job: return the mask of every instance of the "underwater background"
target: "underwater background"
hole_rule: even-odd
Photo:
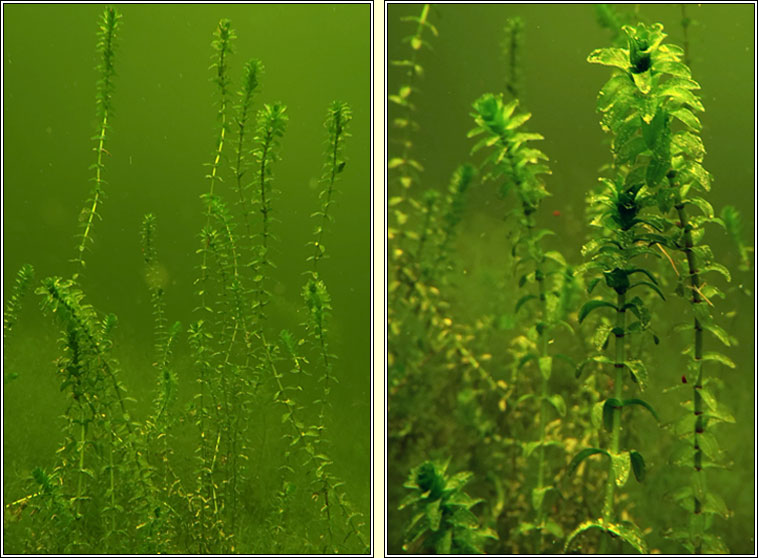
[[[270,331],[301,331],[308,314],[302,295],[316,220],[311,215],[320,209],[320,181],[327,135],[324,120],[331,102],[340,99],[353,110],[341,171],[323,240],[328,252],[318,271],[331,296],[329,351],[335,355],[328,430],[334,469],[354,507],[369,525],[370,511],[370,158],[370,5],[213,5],[123,5],[115,57],[116,75],[105,166],[105,196],[81,283],[89,303],[101,311],[118,315],[112,346],[128,396],[136,400],[130,410],[136,421],[149,413],[156,390],[152,309],[140,239],[142,216],[149,212],[157,218],[157,247],[168,322],[186,325],[198,319],[195,281],[199,275],[199,233],[206,219],[200,195],[208,190],[207,170],[214,154],[217,130],[217,92],[210,73],[212,36],[222,18],[229,18],[237,36],[228,66],[235,100],[245,60],[258,57],[265,67],[252,107],[251,130],[256,112],[266,103],[283,102],[290,118],[274,170],[273,241],[268,320]],[[32,292],[43,276],[71,276],[79,215],[91,187],[94,136],[99,126],[94,108],[97,73],[96,31],[103,5],[3,5],[4,73],[3,280],[8,292],[21,265],[30,262],[36,271]],[[40,297],[32,293],[26,296],[15,328],[4,347],[4,503],[27,496],[32,469],[54,467],[67,401],[54,370],[60,332],[51,319],[40,312]],[[271,552],[270,540],[260,533],[263,515],[280,483],[280,457],[284,451],[282,413],[268,393],[248,417],[253,475],[245,493],[247,522],[257,538],[239,544],[238,551]],[[180,334],[173,352],[180,394],[177,409],[183,409],[196,390],[196,373],[185,333]],[[173,452],[188,458],[176,466],[188,473],[195,440],[186,428]],[[5,551],[21,551],[27,532],[7,530]],[[306,403],[321,385],[316,374],[301,380]],[[306,481],[292,481],[306,503],[311,500]],[[217,189],[232,204],[234,194],[224,182]],[[288,551],[308,549],[293,535]]]
[[[430,5],[424,20],[422,5],[387,5],[387,91],[398,100],[388,102],[389,227],[398,230],[388,241],[390,288],[388,306],[404,311],[402,296],[393,297],[393,272],[402,286],[407,248],[426,241],[428,246],[437,230],[424,224],[434,203],[445,204],[455,168],[466,162],[478,167],[485,156],[469,154],[476,141],[466,136],[475,127],[471,105],[485,93],[506,93],[512,74],[504,29],[509,18],[523,19],[517,59],[520,103],[517,110],[531,113],[527,127],[545,138],[530,145],[546,153],[552,173],[542,177],[549,193],[536,214],[536,226],[556,233],[543,238],[546,249],[559,251],[573,267],[584,261],[580,249],[589,236],[584,197],[597,186],[601,167],[610,162],[609,143],[595,108],[599,90],[611,75],[608,68],[586,62],[592,50],[612,46],[610,31],[598,23],[594,5],[508,3],[500,5]],[[496,456],[490,420],[497,412],[498,398],[484,399],[493,411],[478,406],[474,379],[457,384],[443,365],[456,370],[452,351],[418,356],[420,376],[436,357],[443,364],[425,377],[423,388],[404,383],[403,368],[389,360],[388,490],[388,552],[428,551],[445,530],[420,532],[426,519],[412,521],[421,508],[404,501],[423,491],[421,464],[435,461],[437,470],[449,459],[447,478],[463,470],[474,472],[465,489],[472,498],[484,501],[471,508],[482,527],[496,529],[499,541],[483,530],[479,548],[489,553],[536,552],[531,534],[516,532],[520,522],[533,522],[529,492],[537,464],[529,460],[529,470],[515,469]],[[714,177],[708,198],[717,213],[730,204],[741,212],[743,241],[751,245],[755,234],[754,5],[687,5],[691,77],[702,86],[702,138],[707,153],[703,165]],[[483,171],[470,182],[449,251],[449,274],[431,278],[428,299],[418,286],[419,300],[444,301],[440,315],[452,318],[450,331],[459,331],[491,361],[480,360],[496,380],[508,378],[516,322],[512,308],[520,296],[511,253],[514,217],[505,214],[516,206],[515,195],[499,196],[497,181],[481,182]],[[730,407],[736,422],[718,427],[718,439],[731,464],[728,470],[708,469],[709,485],[722,496],[732,515],[715,518],[713,527],[733,553],[750,553],[754,548],[755,415],[754,266],[742,271],[739,250],[721,227],[710,227],[704,237],[719,261],[732,271],[731,282],[714,280],[726,293],[726,300],[715,303],[717,320],[739,343],[728,349],[709,339],[708,347],[726,352],[737,366],[712,372],[724,380],[719,399]],[[675,302],[656,309],[660,345],[650,348],[649,385],[641,396],[660,413],[660,425],[632,412],[636,445],[645,455],[649,471],[643,484],[628,480],[622,501],[645,534],[651,551],[679,553],[683,548],[662,535],[664,530],[682,519],[683,510],[668,498],[682,481],[666,466],[672,437],[661,427],[682,412],[676,398],[662,391],[682,383],[681,337],[673,327],[687,312],[685,304]],[[684,44],[681,5],[631,4],[614,6],[625,18],[622,23],[663,23],[667,43]],[[550,388],[569,399],[585,382],[555,364]],[[594,516],[578,502],[558,500],[553,512],[573,526]],[[414,335],[433,337],[410,328],[399,331],[388,350],[399,358],[412,352]],[[579,446],[564,458],[553,452],[553,473],[564,482],[566,465]],[[565,538],[545,536],[544,552],[560,552]],[[401,160],[407,140],[415,169],[406,171]],[[555,430],[571,420],[571,408],[559,423],[553,410],[550,424]],[[515,399],[500,402],[503,413],[515,413]],[[588,488],[591,502],[603,501],[596,485]],[[510,505],[530,511],[505,519]],[[539,439],[538,431],[526,429],[525,441]],[[407,191],[401,184],[405,176],[414,176]],[[573,549],[596,552],[591,536],[589,546]],[[509,481],[522,491],[509,493]],[[590,298],[582,289],[579,305]],[[669,284],[665,297],[676,299]],[[407,117],[418,125],[408,131]],[[440,324],[439,329],[439,339],[448,334]],[[527,415],[534,409],[519,402]],[[395,202],[404,215],[392,213]],[[411,82],[411,64],[418,64]],[[424,400],[424,391],[436,390]]]

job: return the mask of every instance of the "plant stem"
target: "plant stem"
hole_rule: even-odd
[[[617,297],[617,313],[615,339],[615,350],[616,354],[614,367],[616,371],[616,375],[614,383],[614,397],[620,401],[623,394],[623,378],[625,355],[624,331],[626,326],[625,303],[626,295],[619,293]],[[610,460],[603,512],[603,521],[609,523],[614,523],[614,498],[616,482],[613,467],[613,459]],[[612,456],[618,454],[620,443],[620,420],[621,408],[614,408],[610,452]]]
[[[694,455],[693,459],[694,475],[698,478],[693,487],[693,513],[698,516],[702,511],[702,502],[705,492],[705,472],[702,468],[702,451],[699,444],[699,437],[705,430],[705,421],[703,415],[703,404],[700,390],[703,386],[703,368],[702,364],[703,348],[703,329],[697,317],[694,317],[694,361],[697,372],[695,381],[693,383],[693,409],[695,417],[693,443]],[[693,249],[694,245],[689,222],[679,193],[678,184],[672,183],[676,190],[677,195],[675,207],[684,236],[684,251],[686,256],[692,292],[692,304],[701,304],[703,300],[700,294],[700,279]],[[701,554],[702,537],[697,536],[693,542],[696,554]]]

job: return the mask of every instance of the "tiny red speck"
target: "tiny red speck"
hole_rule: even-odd
[[[684,375],[683,374],[681,378],[682,382],[682,383],[686,384],[687,382],[686,376]]]
[[[561,213],[559,210],[554,210],[553,212],[553,216],[558,217],[562,214]]]

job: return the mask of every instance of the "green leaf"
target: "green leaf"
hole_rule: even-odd
[[[614,136],[613,141],[613,151],[615,152],[622,146],[628,142],[633,136],[637,135],[642,126],[642,121],[638,114],[633,113],[621,122],[613,131]]]
[[[732,346],[737,341],[724,330],[724,329],[717,325],[712,323],[702,322],[701,325],[704,329],[710,332],[726,346]]]
[[[654,416],[657,421],[661,421],[652,406],[643,400],[635,398],[631,399],[627,399],[623,401],[622,405],[624,406],[635,405],[639,405],[647,409]]]
[[[601,48],[593,51],[587,58],[587,62],[616,67],[627,71],[629,67],[629,56],[627,50],[619,48]]]
[[[615,524],[609,527],[610,531],[616,534],[630,545],[641,554],[648,554],[648,548],[643,535],[637,526],[630,522],[624,522],[621,524]]]
[[[570,533],[565,542],[563,552],[567,554],[569,551],[572,542],[577,536],[583,532],[593,528],[596,528],[605,531],[605,525],[599,521],[595,520],[587,520],[579,525],[575,530]]]
[[[630,453],[631,464],[635,477],[638,482],[642,482],[644,480],[646,472],[645,464],[643,456],[638,452],[633,449]]]
[[[563,418],[566,414],[566,404],[563,398],[560,394],[554,394],[547,397],[547,401],[549,401],[556,410],[558,414]]]
[[[520,358],[517,367],[520,370],[526,364],[530,361],[536,359],[537,359],[537,355],[533,353],[528,353]]]
[[[705,352],[702,356],[702,361],[715,361],[720,363],[732,369],[736,368],[736,364],[730,359],[726,356],[718,352],[713,351],[709,352]]]
[[[712,218],[714,215],[714,211],[712,205],[706,200],[700,197],[695,196],[683,200],[683,203],[693,205],[699,209],[704,216]]]
[[[655,186],[665,177],[669,170],[671,164],[670,157],[666,156],[660,156],[656,153],[654,153],[646,169],[646,179],[649,186]]]
[[[642,361],[638,360],[630,360],[623,363],[630,370],[640,387],[641,392],[647,387],[648,373],[646,368]]]
[[[551,374],[552,370],[552,357],[548,356],[544,357],[540,357],[538,360],[538,365],[542,376],[546,381],[550,379]]]
[[[672,154],[676,154],[680,151],[699,162],[705,156],[705,150],[704,145],[700,137],[688,131],[683,131],[676,134],[672,137]]]
[[[648,71],[640,73],[632,73],[631,75],[635,84],[638,89],[642,94],[647,96],[650,91],[652,87],[652,73]],[[652,115],[643,114],[643,118],[648,120],[652,118]]]
[[[712,492],[707,492],[705,496],[705,501],[703,507],[703,511],[716,514],[728,519],[732,515],[722,498],[718,495]]]
[[[711,262],[701,268],[700,273],[712,272],[716,272],[721,274],[725,278],[727,282],[731,282],[731,276],[729,271],[727,267],[721,264],[715,262]]]
[[[567,265],[566,260],[560,252],[554,251],[548,251],[544,253],[544,257],[551,260],[559,264],[564,269]]]
[[[429,524],[429,526],[432,531],[436,531],[439,529],[442,516],[442,511],[440,507],[442,500],[438,499],[428,505],[426,509],[426,514]]]
[[[682,87],[678,84],[674,84],[669,86],[664,85],[662,89],[657,92],[658,97],[668,97],[679,103],[688,105],[694,109],[702,112],[705,110],[702,104],[696,95],[692,93],[689,89]]]
[[[648,554],[648,549],[641,531],[633,523],[627,522],[620,524],[606,523],[602,519],[598,520],[588,520],[579,525],[567,538],[564,547],[564,553],[568,553],[570,547],[572,542],[579,534],[590,529],[595,528],[615,534],[630,545],[641,554]]]
[[[698,117],[693,114],[688,108],[684,107],[674,110],[669,113],[678,119],[694,132],[700,132],[702,129],[702,125]]]
[[[710,411],[707,416],[729,423],[736,423],[735,419],[730,412],[725,409],[723,405],[718,402],[715,397],[708,388],[704,387],[699,390],[702,399],[704,400]]]
[[[548,519],[545,523],[543,527],[543,532],[550,534],[559,539],[564,539],[564,534],[563,529],[554,521],[552,519]]]
[[[638,155],[647,149],[645,141],[641,136],[635,136],[624,144],[620,146],[616,152],[616,164],[620,165],[626,163],[633,162]]]
[[[517,128],[527,121],[532,117],[531,113],[522,113],[516,115],[507,122],[506,129],[511,130]]]
[[[536,525],[532,523],[528,522],[520,522],[516,530],[516,534],[525,534],[536,529]]]
[[[567,470],[569,475],[573,474],[579,466],[583,460],[592,455],[597,454],[603,454],[610,457],[610,454],[605,450],[597,448],[587,448],[580,451],[572,460],[569,464]]]
[[[518,312],[523,305],[527,302],[534,299],[538,299],[537,295],[531,294],[523,296],[516,303],[514,311]]]
[[[661,291],[658,286],[651,282],[647,281],[639,281],[628,286],[628,291],[635,287],[640,286],[645,286],[656,292],[661,298],[661,299],[665,301],[665,297]]]
[[[654,70],[661,73],[667,73],[677,77],[687,78],[691,78],[691,72],[687,65],[683,64],[684,63],[668,60],[656,60],[653,64]]]
[[[614,309],[618,311],[618,307],[614,304],[610,302],[602,300],[590,300],[584,304],[580,310],[579,315],[579,321],[580,323],[586,318],[589,313],[598,308],[605,307],[609,307]]]
[[[715,436],[710,432],[703,432],[697,436],[698,444],[701,450],[710,458],[715,461],[718,461],[722,456],[722,451]]]
[[[731,553],[728,547],[719,536],[709,533],[704,533],[702,536],[701,552],[705,554],[729,555]]]
[[[684,176],[684,178],[688,178],[697,182],[704,191],[710,191],[711,176],[698,162],[689,160],[678,169]]]
[[[615,365],[615,362],[611,359],[603,355],[594,355],[579,363],[575,374],[577,378],[580,376],[583,369],[588,363],[592,362],[596,362],[600,364],[606,364]]]
[[[451,549],[453,529],[447,529],[441,537],[437,541],[435,545],[435,553],[439,555],[446,555],[451,553]]]
[[[532,504],[535,511],[539,513],[541,509],[545,496],[548,491],[552,489],[549,485],[548,487],[536,488],[533,489],[531,494],[532,498]]]
[[[659,136],[663,132],[666,121],[666,111],[659,107],[655,115],[655,116],[649,124],[643,121],[642,128],[643,137],[648,148],[653,149],[657,144]]]
[[[611,461],[611,468],[615,483],[620,487],[624,485],[628,479],[631,465],[630,456],[628,451],[624,451],[618,454],[614,453],[610,453]]]
[[[535,450],[538,447],[543,443],[539,440],[531,441],[526,443],[522,445],[522,451],[524,458],[528,459]]]
[[[458,473],[457,473],[447,480],[445,487],[446,490],[457,490],[461,488],[467,484],[473,476],[473,473],[469,471],[463,471]]]

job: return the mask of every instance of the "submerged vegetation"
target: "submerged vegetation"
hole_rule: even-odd
[[[257,96],[265,66],[255,58],[245,64],[240,87],[236,91],[229,64],[236,37],[229,20],[220,21],[212,38],[212,79],[216,89],[217,127],[200,206],[204,222],[198,238],[193,320],[187,326],[172,320],[167,305],[168,287],[160,261],[157,215],[146,214],[140,230],[142,254],[152,310],[154,402],[144,417],[129,396],[114,344],[115,316],[96,309],[87,296],[88,253],[99,247],[97,231],[107,190],[109,139],[119,125],[112,108],[119,103],[116,73],[122,18],[115,8],[107,8],[99,21],[98,42],[97,132],[94,138],[91,190],[81,214],[70,275],[35,279],[33,266],[24,264],[4,305],[4,340],[33,307],[26,292],[33,288],[45,314],[59,330],[59,356],[55,364],[61,395],[66,398],[57,453],[32,470],[21,486],[5,487],[4,551],[16,553],[190,553],[368,553],[370,540],[367,514],[355,506],[356,495],[369,488],[346,485],[332,447],[335,402],[331,387],[340,380],[330,340],[333,309],[328,287],[319,272],[331,264],[326,247],[334,229],[332,211],[346,164],[345,145],[350,139],[351,106],[336,100],[326,109],[323,166],[318,182],[321,202],[313,216],[312,256],[303,262],[302,313],[307,319],[280,331],[267,316],[276,302],[272,273],[280,253],[271,248],[277,240],[277,171],[289,116],[281,101],[258,105]],[[281,422],[263,429],[281,438],[278,443],[261,444],[256,423],[276,409]],[[273,479],[260,473],[261,461],[276,471]],[[39,374],[38,382],[54,382],[52,376]],[[177,354],[188,345],[190,355]]]
[[[596,186],[586,190],[584,241],[572,247],[572,238],[558,239],[544,208],[553,206],[556,219],[567,206],[566,191],[552,184],[548,149],[533,147],[545,137],[531,128],[519,96],[533,84],[524,84],[524,36],[529,24],[517,16],[505,22],[503,94],[484,93],[473,101],[472,160],[456,168],[447,190],[429,184],[426,169],[447,164],[418,143],[425,101],[426,52],[445,40],[427,4],[416,15],[390,21],[411,31],[402,44],[407,57],[391,60],[388,197],[388,551],[415,553],[711,553],[748,552],[753,543],[734,535],[731,524],[739,521],[741,533],[752,532],[754,517],[736,515],[724,489],[734,495],[735,483],[718,473],[726,467],[738,479],[750,480],[754,471],[738,469],[722,448],[722,439],[749,438],[750,425],[737,420],[728,400],[727,379],[752,395],[750,355],[732,356],[739,339],[749,346],[753,335],[731,330],[727,320],[752,292],[730,286],[735,273],[755,272],[739,213],[730,205],[717,212],[709,199],[720,179],[707,170],[702,132],[707,111],[689,62],[691,54],[668,39],[662,24],[606,6],[597,7],[598,24],[611,30],[613,46],[590,51],[586,62],[603,66],[606,73],[595,107],[610,150]],[[499,239],[485,260],[490,266],[485,306],[471,303],[472,259],[456,248],[456,237],[466,232],[465,251],[479,254],[477,243],[492,235]],[[472,236],[465,225],[495,207],[505,217],[479,236]],[[709,247],[720,230],[730,238],[736,255]],[[476,217],[468,209],[471,198],[487,201]],[[690,49],[689,20],[682,14],[685,48]],[[503,202],[490,204],[492,184]],[[682,358],[668,356],[668,347],[681,352]],[[446,97],[445,110],[457,109]]]

